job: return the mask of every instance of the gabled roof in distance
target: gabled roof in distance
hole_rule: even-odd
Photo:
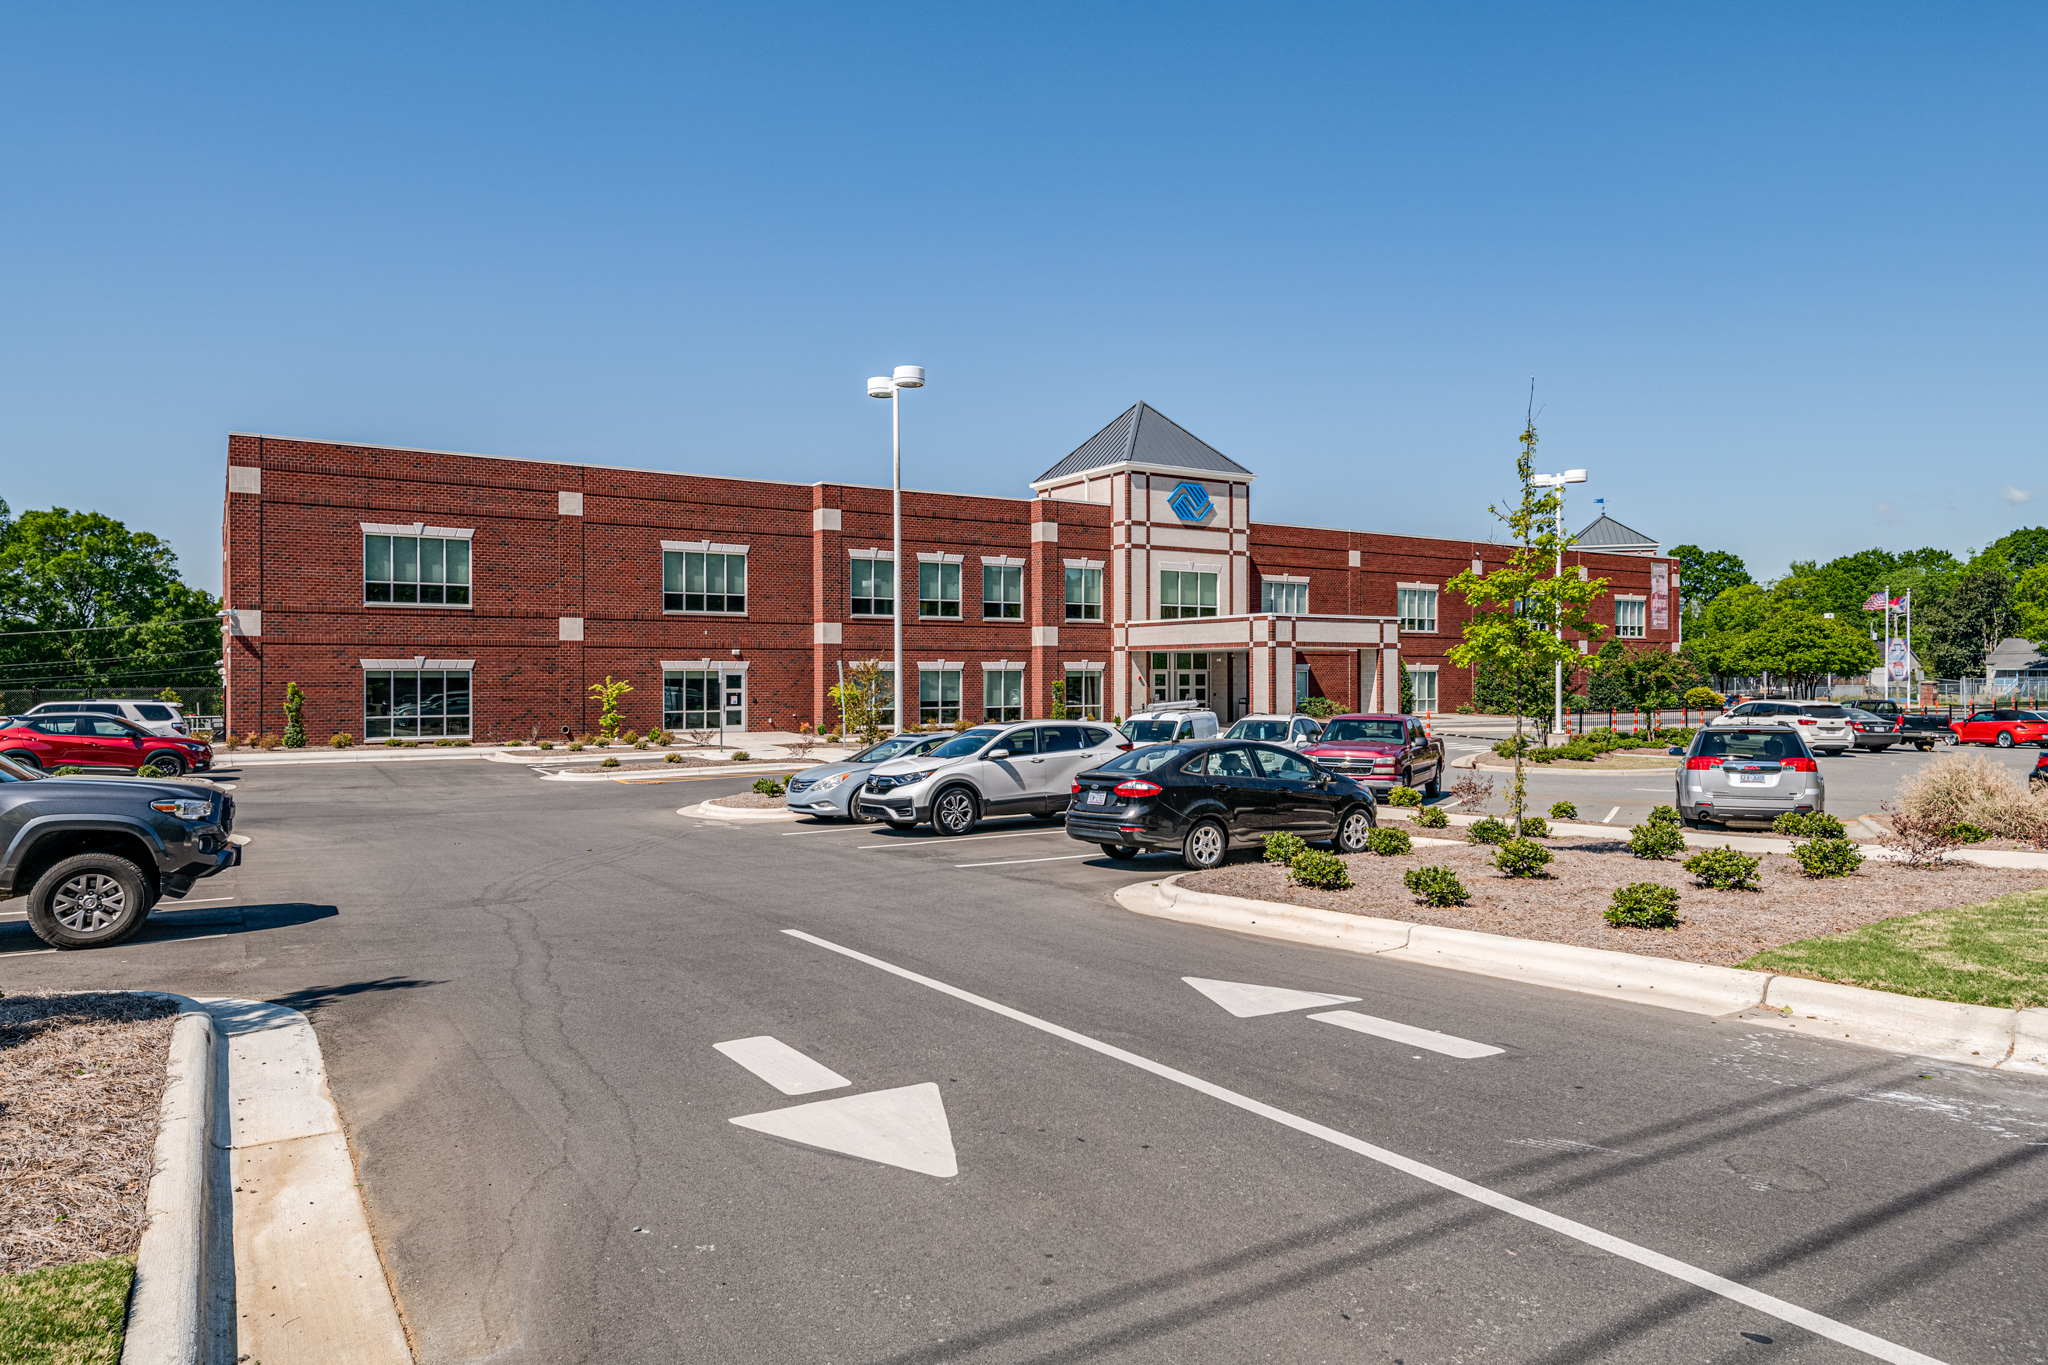
[[[1084,475],[1128,468],[1151,469],[1214,475],[1249,482],[1255,475],[1140,400],[1030,484],[1035,489]]]
[[[1656,556],[1660,549],[1660,543],[1647,537],[1604,514],[1577,535],[1575,548],[1594,552]]]

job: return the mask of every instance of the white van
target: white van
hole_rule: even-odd
[[[1221,733],[1217,716],[1194,701],[1158,702],[1126,719],[1121,727],[1124,735],[1135,747],[1185,740],[1215,738]]]
[[[91,700],[47,702],[37,705],[24,714],[30,716],[57,714],[93,714],[114,716],[126,719],[154,734],[166,736],[184,736],[190,734],[179,704],[152,700]]]

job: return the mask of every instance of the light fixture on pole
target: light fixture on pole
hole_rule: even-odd
[[[1587,470],[1579,469],[1546,475],[1532,475],[1531,482],[1533,486],[1544,488],[1558,487],[1557,527],[1559,542],[1555,559],[1554,576],[1562,578],[1562,554],[1565,532],[1563,486],[1570,484],[1587,482]],[[1552,733],[1562,733],[1564,729],[1563,715],[1562,662],[1558,661],[1554,666],[1554,684]]]
[[[893,727],[899,731],[905,728],[905,715],[903,707],[902,586],[901,449],[900,390],[922,388],[925,382],[923,367],[916,366],[896,366],[891,376],[868,379],[869,397],[891,401],[893,436],[892,492],[893,545],[892,584],[893,669],[891,686]]]

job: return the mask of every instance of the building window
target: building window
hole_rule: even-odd
[[[469,540],[463,539],[372,534],[364,536],[364,598],[366,603],[465,605],[470,604],[471,560]]]
[[[723,729],[745,730],[746,726],[746,674],[742,671],[712,670],[670,670],[663,673],[663,728],[685,731],[705,731]]]
[[[927,563],[919,563],[919,616],[924,617],[958,619],[961,615],[960,583],[961,565],[957,563]]]
[[[895,600],[894,561],[877,559],[856,559],[851,562],[851,615],[893,617]]]
[[[1065,619],[1071,621],[1099,621],[1103,619],[1101,593],[1102,570],[1095,568],[1070,567],[1065,570]]]
[[[1403,587],[1398,589],[1398,605],[1399,629],[1404,633],[1434,633],[1437,629],[1437,588]]]
[[[1190,617],[1212,617],[1217,615],[1217,574],[1180,571],[1163,571],[1161,575],[1160,618],[1167,619]]]
[[[1293,582],[1262,580],[1262,612],[1292,615],[1307,614],[1307,584],[1303,582]]]
[[[1069,669],[1065,675],[1065,705],[1069,718],[1102,721],[1102,672],[1093,670],[1081,671]]]
[[[983,619],[1022,619],[1022,568],[984,565],[982,570],[983,582]]]
[[[919,670],[919,722],[925,725],[951,725],[960,720],[960,695],[961,671],[954,669],[938,670]],[[957,566],[944,566],[954,568],[957,576]]]
[[[471,678],[470,671],[416,670],[367,670],[364,675],[364,735],[366,739],[465,737],[472,735]]]
[[[1645,602],[1641,599],[1618,598],[1615,603],[1616,613],[1616,635],[1620,638],[1643,638],[1645,634],[1644,624]]]
[[[1418,713],[1435,712],[1438,708],[1437,686],[1438,670],[1434,667],[1409,667],[1406,671],[1409,679],[1413,711]]]
[[[984,675],[984,720],[992,722],[1004,723],[1022,720],[1024,675],[1022,670],[985,670]]]
[[[701,612],[731,614],[744,614],[746,610],[746,554],[665,551],[663,555],[664,581],[663,610],[667,612]]]
[[[1210,656],[1207,652],[1157,652],[1150,655],[1154,702],[1192,700],[1207,703],[1208,689]]]

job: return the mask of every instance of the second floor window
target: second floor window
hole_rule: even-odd
[[[1102,621],[1102,571],[1096,568],[1070,567],[1065,570],[1065,619],[1071,621]]]
[[[1022,619],[1022,567],[983,566],[983,615],[985,619]]]
[[[855,616],[893,616],[895,598],[894,561],[875,559],[857,559],[851,561],[851,614]]]
[[[1307,583],[1266,580],[1262,580],[1262,611],[1277,614],[1299,615],[1307,612]]]
[[[1432,588],[1403,588],[1398,589],[1399,629],[1404,632],[1433,633],[1437,628],[1437,590]]]
[[[470,603],[470,544],[468,540],[388,535],[366,535],[364,539],[364,602],[372,603],[466,605]]]
[[[1620,638],[1643,638],[1645,634],[1644,625],[1644,601],[1640,599],[1617,599],[1615,604],[1616,610],[1616,635]]]
[[[1168,570],[1161,573],[1160,617],[1166,619],[1189,617],[1212,617],[1217,615],[1217,574]]]
[[[919,563],[919,616],[956,619],[961,618],[961,565],[957,563]]]
[[[691,551],[664,551],[664,611],[703,612],[742,614],[746,611],[746,555],[740,554],[710,553]]]

